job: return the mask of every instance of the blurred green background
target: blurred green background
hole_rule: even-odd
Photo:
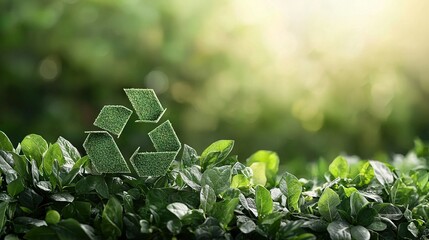
[[[49,0],[25,1],[3,0],[0,4],[0,128],[16,143],[29,133],[41,134],[52,142],[61,135],[80,147],[86,136],[83,131],[97,129],[91,125],[102,106],[108,104],[123,104],[130,107],[122,88],[153,88],[158,94],[161,102],[168,110],[163,119],[170,119],[182,142],[194,147],[200,152],[213,141],[220,139],[236,139],[235,151],[243,160],[260,148],[278,152],[284,166],[292,168],[292,172],[304,172],[302,161],[311,161],[321,157],[331,159],[340,153],[355,154],[370,159],[380,153],[404,153],[412,147],[414,138],[429,139],[429,59],[428,1],[354,1],[332,0],[316,2],[312,1],[279,1],[220,0],[212,1],[186,0],[179,1],[103,0]],[[129,124],[118,143],[128,156],[139,146],[150,150],[150,143],[146,135],[155,125]]]

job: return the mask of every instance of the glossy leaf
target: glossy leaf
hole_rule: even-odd
[[[220,202],[216,202],[214,205],[212,212],[213,212],[212,216],[216,218],[225,227],[230,223],[234,216],[234,211],[237,206],[239,202],[239,198],[235,198],[228,201],[225,200]]]
[[[209,185],[205,185],[201,190],[200,195],[200,208],[205,212],[207,213],[211,211],[213,207],[216,202],[216,195],[214,191]]]
[[[256,188],[255,197],[256,207],[258,214],[259,218],[262,219],[273,211],[273,200],[272,202],[270,191],[269,191],[265,188],[262,186],[258,185]]]
[[[369,240],[371,236],[369,231],[364,227],[360,226],[352,226],[350,230],[351,232],[352,239],[363,240]]]
[[[347,178],[349,173],[349,165],[346,159],[340,156],[339,155],[329,166],[329,172],[336,178],[338,177],[343,178]]]
[[[265,176],[267,180],[267,183],[271,186],[275,186],[276,184],[276,179],[280,161],[278,155],[274,152],[262,150],[258,151],[252,155],[246,160],[247,166],[250,166],[255,173],[255,168],[251,166],[253,165],[251,164],[257,163],[264,164],[265,166]]]
[[[392,172],[391,171],[384,163],[376,161],[369,161],[374,171],[375,176],[380,183],[385,186],[393,183],[394,181],[394,177]]]
[[[32,159],[36,161],[39,167],[42,163],[43,154],[48,150],[48,144],[45,139],[43,139],[40,135],[34,134],[30,134],[25,137],[21,143],[22,150],[27,157],[31,160]]]
[[[251,219],[245,216],[238,216],[237,219],[237,225],[241,232],[245,234],[251,233],[257,229],[257,226],[255,222]]]
[[[200,164],[203,168],[204,169],[217,161],[221,161],[225,159],[229,154],[232,150],[234,145],[234,141],[232,140],[220,140],[213,143],[205,149],[202,153],[200,157]]]
[[[329,222],[331,222],[337,219],[338,217],[338,212],[336,207],[341,203],[341,201],[337,193],[332,190],[333,189],[327,188],[326,188],[321,196],[319,200],[318,205],[319,212],[323,218]]]
[[[367,204],[369,203],[364,196],[363,196],[358,192],[353,192],[350,197],[350,207],[352,216],[357,216],[358,212]]]
[[[7,217],[6,219],[6,212],[8,208],[8,203],[6,202],[0,202],[0,235],[3,231],[3,229],[5,225]]]
[[[300,211],[299,204],[299,200],[301,196],[302,190],[302,186],[298,179],[293,175],[287,172],[285,172],[282,177],[279,184],[279,187],[281,191],[287,198],[287,202],[288,206],[291,210]]]
[[[192,166],[187,168],[186,168],[181,171],[180,170],[180,175],[184,182],[190,187],[196,191],[200,191],[201,189],[201,184],[202,174],[199,167],[195,165]]]
[[[60,136],[57,140],[58,145],[59,145],[63,155],[66,163],[68,164],[72,164],[72,165],[80,159],[81,159],[81,156],[79,152],[69,141],[64,138]]]
[[[122,228],[123,222],[122,218],[123,214],[123,209],[121,204],[115,197],[111,197],[104,208],[102,215],[102,219],[101,223],[102,231],[105,237],[109,238],[113,237],[117,237],[121,236],[122,232]]]
[[[2,131],[0,131],[0,150],[12,152],[13,150],[14,152],[14,148],[11,142],[6,134]]]
[[[42,161],[43,168],[46,174],[48,175],[52,174],[52,170],[54,162],[55,161],[56,161],[60,164],[58,165],[61,166],[65,163],[64,157],[62,153],[62,151],[58,143],[57,143],[50,145],[46,153],[43,158],[43,163]]]
[[[207,170],[203,173],[201,182],[201,186],[208,185],[213,189],[216,194],[216,195],[220,194],[225,191],[230,187],[231,181],[231,167],[229,166],[224,166],[220,167],[217,167],[210,169]]]
[[[341,221],[334,221],[329,224],[327,229],[332,240],[352,240],[352,234],[351,236],[350,226],[347,222]]]

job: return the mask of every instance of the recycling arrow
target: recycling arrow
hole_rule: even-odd
[[[174,160],[181,148],[181,144],[169,120],[164,122],[148,133],[156,152],[139,152],[139,147],[134,153],[129,160],[130,166],[125,160],[114,139],[110,133],[114,134],[119,138],[129,119],[133,111],[121,105],[108,105],[103,107],[93,124],[104,131],[87,131],[88,135],[83,145],[95,170],[100,173],[131,173],[131,168],[133,168],[139,177],[158,176],[165,175],[169,167]],[[157,123],[166,111],[162,106],[155,93],[152,89],[124,89],[129,100],[138,117],[137,123]]]

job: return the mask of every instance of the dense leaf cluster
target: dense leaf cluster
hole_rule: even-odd
[[[274,152],[260,151],[248,158],[245,164],[239,162],[237,156],[229,155],[235,142],[228,140],[216,141],[200,154],[185,144],[181,159],[174,162],[165,176],[140,178],[132,175],[116,174],[97,175],[91,171],[91,164],[88,157],[83,157],[68,141],[61,137],[54,144],[48,144],[41,136],[30,134],[15,148],[4,133],[0,131],[0,237],[7,239],[210,239],[359,239],[426,239],[429,234],[427,224],[429,216],[429,204],[427,199],[429,174],[425,158],[429,150],[425,145],[417,144],[414,155],[419,167],[412,170],[403,171],[387,163],[360,160],[338,157],[330,165],[324,176],[317,176],[313,179],[299,179],[287,171],[278,175],[279,158]]]

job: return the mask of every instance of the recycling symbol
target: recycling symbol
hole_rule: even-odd
[[[100,173],[131,173],[130,168],[133,168],[139,177],[158,176],[165,175],[168,169],[180,150],[181,144],[169,120],[164,122],[148,133],[150,139],[154,146],[156,152],[139,152],[139,147],[134,153],[129,160],[130,166],[124,158],[115,141],[111,134],[115,135],[119,138],[128,121],[132,115],[133,111],[122,105],[106,105],[102,109],[93,124],[103,130],[97,131],[85,131],[88,135],[83,145],[95,170]],[[155,93],[152,89],[124,89],[129,100],[138,117],[137,123],[157,123],[165,112]]]

